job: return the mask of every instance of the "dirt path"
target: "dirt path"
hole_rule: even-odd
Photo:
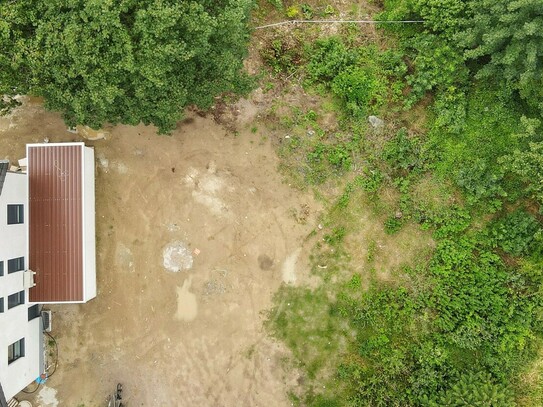
[[[249,124],[255,108],[246,102],[240,116],[247,123],[238,123],[239,135],[233,136],[211,119],[192,115],[170,136],[155,136],[153,128],[120,126],[114,128],[108,139],[86,143],[95,146],[97,161],[96,177],[98,297],[85,305],[54,306],[53,324],[60,351],[58,370],[35,400],[41,400],[42,406],[102,406],[107,395],[118,381],[123,383],[128,406],[275,406],[290,405],[286,398],[286,386],[296,382],[297,372],[285,373],[281,366],[285,352],[281,346],[268,339],[262,328],[263,310],[270,308],[272,296],[284,278],[292,281],[307,269],[299,250],[314,221],[318,207],[310,196],[302,195],[283,183],[276,171],[278,158],[263,132],[251,133]],[[44,112],[36,102],[27,104],[10,118],[0,118],[0,152],[13,160],[23,157],[25,143],[42,141],[46,136],[51,142],[81,140],[79,136],[68,132],[58,115]],[[308,204],[310,216],[307,225],[299,224],[291,213]]]

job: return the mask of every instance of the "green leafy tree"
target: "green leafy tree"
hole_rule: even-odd
[[[459,42],[467,49],[465,54],[468,59],[476,59],[480,65],[477,75],[481,78],[503,78],[512,89],[519,91],[520,95],[533,106],[543,110],[543,8],[541,0],[471,0],[464,21],[464,29],[458,33]]]
[[[105,123],[154,124],[164,133],[172,129],[180,118],[184,107],[193,104],[205,109],[211,105],[215,96],[223,92],[241,90],[249,81],[241,72],[248,36],[247,20],[252,0],[118,0],[22,0],[13,2],[4,2],[0,7],[0,92],[5,93],[29,93],[44,97],[46,107],[63,112],[68,125],[83,124],[98,127]]]
[[[466,9],[467,2],[463,0],[413,0],[413,10],[424,19],[424,27],[435,32],[443,33],[447,37],[452,37],[460,28],[460,24],[461,18]]]
[[[470,372],[462,376],[458,382],[449,389],[438,396],[437,400],[425,404],[431,407],[512,407],[516,405],[512,398],[510,393],[506,387],[493,381],[491,375],[484,373],[472,373]]]
[[[500,159],[500,163],[508,173],[523,183],[525,192],[531,197],[535,199],[541,204],[543,203],[543,143],[541,133],[541,122],[537,119],[530,119],[522,116],[521,120],[522,130],[516,137],[520,142],[523,147],[515,149],[512,153]]]

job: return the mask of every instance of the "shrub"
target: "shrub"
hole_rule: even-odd
[[[450,45],[437,36],[429,34],[422,34],[409,39],[406,43],[407,48],[413,56],[413,63],[414,69],[412,73],[407,76],[407,81],[411,88],[411,92],[406,102],[406,106],[410,107],[422,98],[428,92],[434,89],[441,91],[446,90],[463,83],[467,80],[467,72],[461,52]]]
[[[415,171],[423,168],[423,162],[424,158],[421,150],[422,144],[418,138],[414,137],[409,137],[405,128],[401,128],[397,133],[394,138],[387,142],[382,155],[386,162],[395,170],[400,170]]]
[[[425,402],[423,404],[429,407],[457,407],[480,406],[505,407],[512,407],[516,405],[514,401],[510,390],[504,385],[497,382],[488,373],[482,372],[468,372],[463,374],[457,382],[451,387],[439,394],[435,400]]]
[[[388,217],[385,222],[384,225],[385,232],[388,234],[393,234],[397,232],[402,228],[403,224],[403,223],[402,219],[397,217],[394,215]]]
[[[314,82],[331,82],[337,75],[348,67],[354,65],[357,59],[357,54],[346,46],[340,38],[336,37],[329,37],[329,38],[317,40],[314,45],[306,50],[309,61],[306,68],[309,79]]]
[[[302,60],[302,50],[297,38],[284,36],[286,37],[278,37],[274,39],[265,47],[261,51],[261,55],[263,59],[273,70],[275,74],[284,73],[293,73],[298,67]]]
[[[538,243],[536,239],[538,233],[541,233],[541,227],[538,221],[530,214],[523,210],[516,210],[494,224],[491,229],[491,235],[494,240],[496,245],[509,254],[516,256],[526,255],[531,253],[534,244]]]
[[[372,72],[368,68],[350,67],[341,72],[333,79],[331,88],[335,95],[345,102],[347,111],[357,116],[362,116],[366,114],[369,106],[374,105],[381,106],[384,101],[383,95],[386,94],[386,85],[378,80]]]

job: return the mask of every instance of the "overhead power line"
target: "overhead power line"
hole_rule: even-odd
[[[280,26],[284,25],[305,24],[311,23],[316,24],[325,24],[348,23],[371,24],[400,24],[423,23],[425,20],[387,20],[383,21],[367,20],[289,20],[265,25],[256,27],[253,29],[261,29]]]

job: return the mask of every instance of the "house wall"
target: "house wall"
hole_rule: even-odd
[[[4,312],[0,313],[0,379],[5,395],[8,400],[38,377],[42,368],[40,364],[40,354],[42,350],[39,345],[42,333],[41,326],[41,318],[36,318],[28,322],[28,308],[33,304],[28,304],[29,293],[28,289],[24,289],[23,280],[24,270],[8,274],[8,259],[20,257],[25,257],[25,270],[28,266],[27,227],[28,213],[27,178],[26,174],[8,172],[0,198],[0,231],[2,238],[2,244],[0,244],[0,261],[4,261],[3,276],[0,276],[0,298],[3,298],[4,306]],[[24,204],[24,223],[11,225],[7,224],[7,204]],[[25,356],[8,365],[8,346],[25,337]],[[25,290],[25,303],[8,310],[8,296]]]
[[[89,147],[83,147],[83,158],[83,185],[83,257],[84,291],[84,302],[88,301],[96,296],[96,253],[95,230],[95,170],[94,149]]]

